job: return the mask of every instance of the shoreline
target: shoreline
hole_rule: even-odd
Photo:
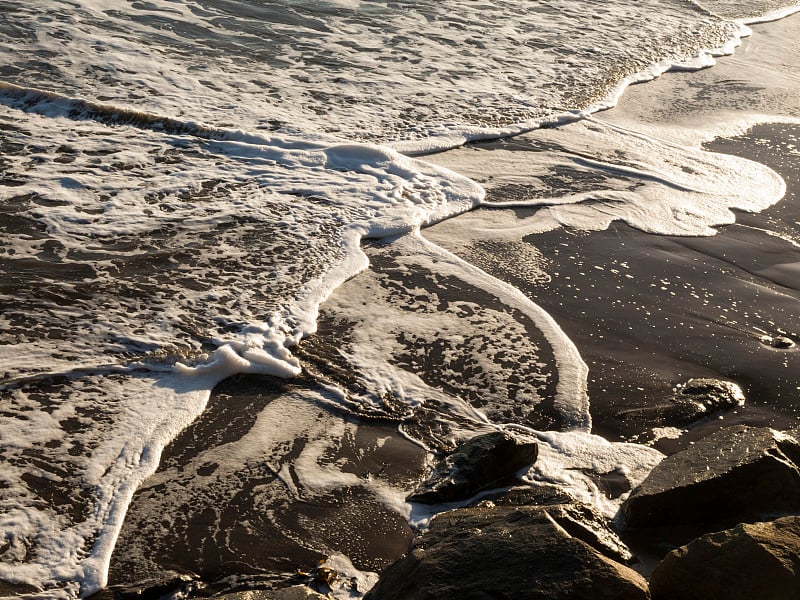
[[[761,343],[761,336],[797,335],[794,331],[796,295],[775,291],[759,300],[759,271],[774,267],[768,261],[790,260],[796,253],[795,243],[758,230],[787,230],[800,218],[792,204],[798,192],[798,172],[779,146],[792,143],[798,131],[795,118],[781,115],[792,101],[784,87],[793,85],[791,69],[768,84],[773,72],[793,63],[790,57],[800,55],[800,47],[786,34],[800,18],[795,16],[762,26],[734,56],[722,58],[715,67],[696,72],[672,72],[644,85],[631,86],[618,106],[598,115],[597,119],[677,142],[752,159],[776,170],[789,185],[784,199],[759,213],[736,212],[736,224],[720,226],[713,237],[677,237],[648,234],[617,221],[604,230],[584,232],[567,228],[530,234],[511,243],[517,247],[532,247],[540,256],[552,259],[551,278],[542,277],[540,265],[531,265],[532,277],[514,277],[515,283],[554,317],[590,365],[589,392],[596,432],[610,439],[644,439],[616,419],[617,412],[642,409],[665,402],[679,385],[692,377],[721,377],[738,380],[761,402],[747,406],[729,421],[786,426],[794,422],[795,402],[782,411],[769,407],[796,387],[787,383],[780,387],[769,375],[776,357],[788,371],[797,364],[794,350],[778,351]],[[464,242],[493,232],[483,225],[495,221],[496,231],[504,236],[537,209],[481,208],[424,231],[426,236],[458,253],[464,251]],[[486,178],[492,167],[474,174],[468,169],[489,162],[491,154],[480,160],[482,149],[510,149],[514,152],[537,151],[536,131],[514,139],[468,145],[480,158],[470,157],[466,173],[487,187],[487,197],[518,192],[495,177]],[[777,324],[741,313],[759,301],[786,316]],[[508,278],[519,266],[481,264],[499,278]],[[697,265],[708,263],[714,282],[697,283]],[[742,112],[742,92],[749,89],[758,102],[752,111]],[[679,446],[668,439],[656,447],[671,453],[693,440],[690,435]],[[758,54],[783,57],[778,66],[759,63]],[[441,154],[439,164],[457,169],[459,158]],[[759,138],[738,135],[764,120]],[[739,372],[732,365],[737,362],[756,361],[759,366]],[[762,283],[782,287],[779,275],[773,274]],[[662,349],[664,345],[685,349],[683,357]],[[610,332],[598,332],[592,323],[605,323]],[[759,245],[766,246],[756,258],[747,256]],[[714,423],[696,433],[700,436],[714,430]],[[726,93],[726,81],[739,95]],[[627,306],[613,313],[621,298]],[[752,89],[737,74],[750,77]],[[649,298],[651,292],[662,293],[662,298]],[[725,346],[733,350],[714,357]],[[741,270],[740,275],[729,275],[728,270]],[[768,380],[771,384],[758,386],[758,380]],[[710,106],[697,99],[710,97]],[[684,319],[687,308],[694,317]],[[639,265],[625,258],[639,258]]]
[[[349,333],[346,323],[333,318],[335,297],[369,294],[360,284],[368,275],[363,273],[334,293],[333,298],[323,306],[319,332],[300,346],[316,345],[318,364],[333,370],[305,381],[277,382],[270,378],[238,377],[216,386],[209,404],[211,410],[176,439],[166,451],[157,475],[138,491],[112,561],[110,585],[133,584],[122,577],[126,571],[163,579],[192,573],[208,580],[221,579],[243,565],[237,552],[258,560],[276,561],[271,574],[281,579],[325,554],[320,548],[336,546],[348,538],[385,555],[379,560],[365,555],[354,559],[353,576],[389,563],[410,539],[411,532],[374,499],[376,490],[387,493],[407,487],[424,471],[425,453],[395,431],[402,414],[374,415],[376,422],[352,417],[340,432],[348,444],[323,447],[338,429],[325,396],[327,383],[352,385],[353,373],[336,353],[336,343]],[[615,325],[619,338],[599,340],[587,324],[597,321],[590,315],[572,318],[593,308],[605,317],[608,307],[589,297],[572,304],[559,292],[563,277],[585,278],[587,271],[575,257],[614,256],[613,252],[638,253],[649,260],[630,279],[644,296],[650,291],[642,282],[647,277],[686,282],[692,270],[677,269],[666,277],[660,269],[669,257],[681,257],[679,267],[687,268],[700,255],[715,258],[718,286],[733,286],[727,272],[731,267],[716,257],[738,238],[725,232],[743,229],[745,223],[728,227],[715,238],[666,238],[643,233],[618,223],[605,231],[582,234],[565,230],[536,235],[535,253],[516,244],[513,259],[554,260],[557,249],[567,242],[574,256],[561,258],[558,280],[548,273],[548,265],[532,264],[533,280],[528,282],[533,300],[551,314],[578,348],[589,367],[589,391],[596,432],[610,439],[637,440],[638,430],[651,428],[655,414],[645,415],[627,429],[614,417],[620,411],[645,408],[670,396],[676,383],[698,376],[723,376],[744,381],[744,375],[701,362],[693,352],[709,358],[720,347],[716,339],[724,339],[732,351],[720,361],[735,360],[744,343],[762,362],[748,376],[754,380],[774,371],[774,357],[789,357],[784,369],[797,370],[797,351],[780,352],[763,344],[749,331],[734,330],[725,323],[713,323],[714,315],[698,311],[695,318],[715,334],[697,342],[699,348],[677,358],[666,353],[646,359],[647,375],[642,374],[642,346],[621,347],[621,335],[630,327],[646,332],[647,324],[631,325],[632,309],[620,315]],[[314,428],[314,434],[297,441],[259,438],[264,447],[254,454],[245,474],[213,466],[207,455],[238,449],[252,450],[248,437],[265,407],[263,397],[275,385],[284,389],[276,397],[272,426]],[[734,423],[784,425],[797,422],[796,416],[775,412],[769,403],[753,403],[754,383],[744,384],[750,396],[744,409],[720,422],[715,416],[677,441],[665,438],[656,447],[670,453],[724,425]],[[260,556],[251,533],[244,530],[223,535],[217,522],[225,511],[247,521],[266,509],[271,528],[283,522],[276,535],[285,539],[275,557]],[[332,487],[303,498],[301,485],[308,484],[291,464],[313,446],[312,463],[319,457],[344,467],[345,476],[326,471]],[[279,488],[303,505],[302,516],[291,525],[272,508],[263,506],[265,486]],[[718,67],[699,72],[667,74],[645,86],[628,88],[618,107],[599,114],[600,119],[617,113],[624,122],[633,112],[622,114],[630,93],[643,96],[630,102],[639,109],[659,94],[648,87],[673,76],[690,78]],[[460,223],[483,219],[480,208],[463,217],[453,218],[422,233],[437,241],[459,238]],[[176,465],[198,474],[205,486],[212,477],[221,496],[197,510],[195,502],[204,492],[176,474]],[[245,411],[250,424],[237,430],[219,416],[232,396],[239,403],[259,405]],[[160,515],[161,542],[156,542],[147,529],[136,531],[136,526],[153,522]],[[796,297],[790,297],[782,308],[787,324],[797,320]],[[392,520],[398,528],[392,536],[374,534],[383,527],[380,518]],[[268,583],[271,577],[252,563],[254,582]],[[431,431],[432,438],[444,443],[459,431]],[[738,298],[750,282],[742,277],[727,301]],[[679,303],[663,311],[674,321],[686,307]],[[589,285],[609,285],[607,264],[604,269]],[[747,150],[748,141],[718,142],[728,149]],[[374,480],[387,484],[364,495],[363,484]],[[172,504],[161,499],[185,493],[186,500]],[[748,228],[763,226],[757,215],[746,219]],[[498,264],[494,275],[511,272],[508,265]],[[544,389],[553,385],[552,375],[543,375]],[[652,339],[653,352],[665,344],[664,340]],[[283,503],[284,516],[298,511]],[[620,293],[614,281],[607,298]],[[777,218],[771,211],[763,214],[768,223]],[[435,417],[422,427],[439,427]],[[626,387],[631,390],[623,399],[617,392]],[[407,461],[409,467],[390,472]],[[731,307],[714,304],[714,311]],[[432,371],[432,380],[444,374]],[[191,530],[206,527],[202,535]],[[520,143],[515,139],[495,143]]]

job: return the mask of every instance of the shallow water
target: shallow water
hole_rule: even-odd
[[[181,465],[171,448],[160,473],[150,480],[170,439],[183,444],[193,422],[214,432],[243,418],[251,425],[197,453],[238,450],[217,476],[226,493],[210,492],[204,501],[209,511],[229,501],[231,472],[268,467],[260,484],[259,506],[351,490],[406,539],[408,522],[425,522],[403,499],[411,474],[379,470],[366,486],[339,438],[359,435],[343,416],[377,422],[388,429],[363,435],[395,440],[389,453],[419,457],[412,448],[444,448],[479,431],[498,427],[541,432],[545,459],[532,476],[556,482],[613,514],[615,502],[603,497],[591,478],[622,469],[633,484],[661,454],[642,446],[609,443],[590,435],[593,398],[601,399],[580,332],[569,329],[570,315],[537,300],[546,289],[565,294],[557,246],[519,244],[517,237],[609,228],[614,220],[660,234],[705,235],[734,218],[730,209],[761,210],[780,200],[784,180],[757,163],[713,155],[597,118],[549,130],[486,154],[469,148],[430,159],[456,171],[402,155],[380,142],[414,153],[576,120],[615,101],[624,85],[668,69],[709,65],[713,53],[730,52],[746,29],[735,17],[757,18],[783,7],[750,3],[745,7],[664,1],[596,6],[576,2],[464,3],[86,2],[31,7],[0,1],[0,149],[0,211],[3,308],[0,338],[0,444],[3,448],[0,576],[15,592],[40,592],[42,597],[87,595],[107,583],[109,563],[126,515],[133,529],[188,536],[186,547],[154,542],[155,562],[201,553],[205,579],[229,577],[246,546],[218,538],[233,517],[222,510],[207,540],[196,522],[155,521],[154,514],[176,510],[201,491],[213,464]],[[383,566],[392,553],[367,542],[342,547],[341,535],[324,534],[314,520],[324,510],[287,509],[292,525],[274,518],[269,526],[301,553],[276,565],[263,554],[242,571],[259,578],[331,549],[352,556],[354,577]],[[303,368],[314,377],[302,392],[288,390],[269,406],[256,398],[239,412],[208,405],[212,386],[236,372],[294,378]],[[418,228],[465,212],[482,203],[488,207],[466,217],[486,227],[457,235],[417,234]],[[326,305],[323,341],[294,345],[317,330],[319,304],[371,261],[374,269]],[[124,529],[115,580],[131,582],[154,565],[123,567],[138,543]],[[159,485],[168,479],[189,491],[159,499]],[[768,280],[784,284],[792,269],[772,264]],[[594,463],[592,476],[565,476],[576,463]],[[299,415],[293,429],[279,420],[290,409]],[[419,446],[396,441],[396,425]],[[625,269],[598,261],[589,248],[591,267]],[[333,514],[352,525],[361,513]],[[129,501],[142,484],[139,503],[129,512]],[[229,549],[228,558],[210,557],[216,547]],[[582,270],[576,247],[567,261]],[[385,240],[361,250],[363,238]],[[638,277],[637,293],[651,293]],[[380,442],[363,442],[380,455]]]

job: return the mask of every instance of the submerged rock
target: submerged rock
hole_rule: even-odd
[[[655,425],[671,427],[686,427],[718,411],[734,409],[743,406],[745,402],[745,394],[735,382],[709,378],[691,378],[684,384],[666,401],[650,406],[622,411],[615,416],[621,420],[645,430]]]
[[[485,507],[454,510],[437,516],[428,530],[417,539],[408,554],[389,567],[365,598],[369,600],[428,600],[510,598],[517,600],[554,600],[559,599],[584,600],[643,600],[649,598],[646,581],[634,571],[608,557],[606,543],[591,543],[592,537],[583,538],[586,532],[602,525],[588,525],[573,505],[555,505],[544,507]]]
[[[800,597],[800,517],[785,517],[772,522],[739,525],[733,529],[709,534],[669,553],[653,572],[650,582],[650,588],[653,600],[705,600],[722,597],[728,600],[784,600]]]
[[[789,349],[794,347],[795,343],[792,339],[788,337],[782,336],[772,337],[766,336],[761,338],[761,342],[774,348],[779,349]]]
[[[538,444],[532,440],[521,440],[503,432],[494,432],[477,436],[462,444],[436,464],[429,478],[414,492],[408,496],[408,501],[429,504],[446,503],[469,499],[479,491],[510,477],[518,470],[535,462],[538,454]]]
[[[665,458],[631,494],[620,509],[628,527],[637,528],[695,526],[706,532],[729,527],[741,522],[761,520],[765,517],[800,512],[800,444],[792,437],[768,428],[737,426],[723,429],[683,451]]]

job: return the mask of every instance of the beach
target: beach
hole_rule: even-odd
[[[157,472],[135,493],[111,559],[108,585],[132,589],[156,584],[190,589],[190,596],[226,590],[285,586],[323,559],[338,571],[349,589],[365,591],[385,568],[401,555],[430,516],[404,498],[422,480],[433,457],[470,436],[504,427],[528,432],[579,431],[590,451],[561,462],[587,471],[586,478],[560,482],[571,492],[606,495],[599,504],[610,511],[645,474],[657,451],[669,455],[727,425],[744,424],[787,430],[797,428],[800,405],[797,346],[775,347],[777,337],[800,343],[798,294],[800,155],[797,95],[798,16],[759,25],[736,53],[707,70],[671,73],[627,89],[618,106],[583,121],[423,157],[481,183],[490,204],[422,230],[421,235],[364,242],[370,267],[339,287],[322,305],[317,330],[295,348],[305,373],[291,380],[240,374],[216,386],[205,412],[165,448]],[[541,168],[542,152],[575,157],[608,155],[613,149],[591,146],[622,130],[690,149],[735,155],[766,165],[781,176],[787,187],[783,200],[755,214],[735,209],[735,224],[719,225],[714,236],[668,235],[646,232],[618,219],[582,227],[576,216],[548,210],[548,204],[506,207],[500,205],[543,195],[541,179],[523,178]],[[694,377],[737,382],[747,398],[743,406],[680,420],[661,409]],[[548,185],[578,192],[607,184],[608,174],[595,175],[584,169],[558,170]],[[623,473],[612,465],[635,445],[643,447],[641,465]],[[556,464],[530,476],[541,478],[561,468]],[[392,397],[392,389],[401,389],[412,404]],[[552,226],[559,219],[574,219],[574,225]],[[486,288],[487,276],[501,282]],[[562,335],[575,346],[564,349]]]
[[[734,56],[720,59],[713,68],[690,73],[669,73],[656,80],[629,88],[616,108],[596,115],[597,119],[711,151],[741,156],[767,165],[781,175],[788,186],[783,200],[756,214],[735,210],[736,224],[720,227],[714,236],[653,236],[616,221],[605,231],[558,230],[528,236],[514,243],[529,244],[555,264],[544,279],[535,264],[531,281],[515,277],[556,319],[590,365],[589,390],[595,431],[611,439],[635,439],[637,433],[614,415],[658,405],[690,377],[723,377],[740,383],[751,400],[740,414],[724,417],[783,428],[792,426],[796,415],[795,352],[777,350],[761,339],[778,336],[796,337],[796,284],[789,274],[797,257],[797,174],[795,145],[798,131],[790,94],[796,76],[790,58],[796,50],[788,33],[797,19],[791,18],[758,26]],[[475,236],[447,229],[463,223],[469,232],[493,220],[483,209],[426,231],[437,244]],[[489,146],[526,151],[526,135]],[[498,229],[515,227],[514,217],[503,215]],[[487,182],[481,173],[491,199],[493,184],[503,193],[502,183]],[[760,120],[776,121],[755,126],[748,134],[743,131]],[[704,102],[686,101],[693,93]],[[521,271],[516,263],[504,273]],[[493,274],[503,278],[502,263]],[[453,165],[444,154],[442,164]],[[665,439],[665,449],[676,447]]]

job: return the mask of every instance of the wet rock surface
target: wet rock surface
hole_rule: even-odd
[[[512,598],[522,600],[574,599],[599,600],[605,599],[636,600],[649,598],[646,581],[636,572],[608,557],[609,548],[603,543],[589,544],[581,536],[599,524],[587,525],[574,505],[552,505],[543,507],[495,506],[460,509],[438,515],[424,534],[417,538],[409,552],[385,571],[378,584],[364,597],[369,600],[395,600]]]
[[[708,412],[718,409],[732,408],[745,405],[745,397],[740,387],[734,382],[716,379],[702,378],[693,378],[680,388],[679,395],[684,402],[694,402],[700,412]]]
[[[705,535],[687,545],[670,552],[654,571],[650,581],[650,588],[653,600],[705,600],[722,597],[728,600],[784,600],[800,597],[800,518],[794,516],[779,519],[773,522],[741,524],[732,529]]]
[[[536,441],[519,439],[503,432],[494,432],[477,436],[460,445],[436,464],[429,478],[414,492],[407,498],[411,502],[435,504],[467,500],[481,490],[510,481],[516,471],[535,462],[538,455],[538,447]]]
[[[766,336],[761,338],[761,342],[766,345],[770,346],[777,349],[790,349],[795,346],[795,342],[790,338],[785,336],[781,336],[773,337]]]
[[[322,600],[329,597],[316,592],[305,586],[292,586],[292,587],[276,590],[255,590],[233,593],[217,597],[221,600]]]
[[[731,381],[709,378],[692,378],[678,388],[676,392],[665,401],[651,406],[623,411],[616,414],[617,419],[626,423],[628,427],[646,430],[654,423],[659,423],[663,426],[685,428],[713,414],[738,408],[745,404],[745,396],[739,385]],[[643,440],[641,435],[636,439]]]
[[[730,527],[740,522],[761,520],[773,516],[800,512],[800,444],[791,436],[771,429],[736,426],[723,429],[662,461],[639,486],[633,490],[621,509],[626,525],[631,528],[675,527],[690,526],[700,529],[702,533]]]
[[[551,486],[544,485],[534,486],[527,488],[516,489],[485,498],[475,504],[472,508],[489,509],[507,507],[523,507],[547,510],[549,515],[553,519],[572,536],[583,541],[599,552],[612,559],[627,565],[635,564],[636,560],[628,548],[610,527],[608,521],[592,507],[577,500],[568,494]],[[503,515],[503,511],[499,510],[498,514]]]

